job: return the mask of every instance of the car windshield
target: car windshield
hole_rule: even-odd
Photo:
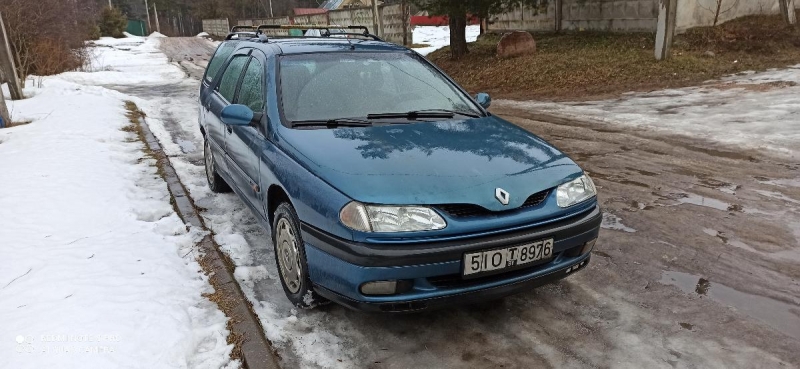
[[[280,62],[280,82],[283,116],[291,122],[300,121],[330,120],[344,118],[366,118],[369,114],[400,113],[425,110],[442,110],[460,112],[475,116],[482,115],[472,101],[432,66],[407,53],[325,53],[283,56]]]

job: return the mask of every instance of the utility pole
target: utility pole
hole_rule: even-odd
[[[5,82],[8,82],[12,100],[19,100],[24,98],[22,91],[22,87],[17,72],[14,58],[11,50],[2,16],[0,12],[0,69],[4,78]]]
[[[407,7],[406,0],[401,0],[400,6],[401,8],[402,23],[403,41],[404,46],[409,46],[408,37],[408,28],[410,20],[410,14]]]
[[[152,28],[151,20],[149,11],[148,0],[144,0],[147,17],[148,26],[148,30],[151,30]]]
[[[659,4],[659,14],[657,20],[657,27],[655,47],[655,56],[656,60],[664,60],[669,58],[671,54],[671,49],[676,23],[677,0],[658,0]]]
[[[779,0],[780,10],[785,22],[790,25],[793,25],[797,23],[796,15],[795,11],[794,0]]]
[[[161,33],[159,19],[157,9],[157,5],[158,4],[154,3],[154,12],[155,16],[156,28],[157,32]]]
[[[379,37],[382,37],[382,25],[380,17],[378,2],[378,0],[372,0],[373,10],[373,16],[374,34]]]

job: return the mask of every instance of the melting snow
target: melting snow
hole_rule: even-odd
[[[622,223],[620,218],[613,214],[604,211],[601,227],[605,229],[609,229],[632,233],[636,232],[636,230],[627,226]]]
[[[445,46],[449,46],[450,42],[450,30],[449,26],[418,26],[414,28],[412,39],[414,44],[426,44],[430,46],[419,48],[413,49],[422,55],[426,55]],[[466,36],[467,42],[475,42],[480,33],[480,26],[476,25],[470,25],[466,27]]]
[[[93,73],[71,73],[42,79],[42,88],[27,87],[28,99],[8,103],[16,119],[34,119],[31,124],[0,130],[0,167],[5,174],[0,182],[0,261],[0,340],[0,367],[17,369],[53,367],[88,368],[140,367],[145,368],[218,368],[239,365],[228,361],[232,346],[227,343],[226,316],[201,294],[213,292],[194,257],[194,245],[204,235],[196,229],[188,230],[172,208],[165,182],[157,175],[153,160],[144,156],[141,143],[132,140],[134,135],[120,130],[129,123],[122,102],[130,97],[104,88],[77,83]],[[129,39],[103,41],[110,44],[130,43]],[[109,79],[110,74],[98,74],[98,78]]]
[[[798,67],[734,76],[698,87],[664,90],[646,93],[628,93],[618,99],[575,103],[564,103],[529,101],[495,101],[496,103],[525,109],[537,110],[579,119],[583,118],[602,123],[623,125],[686,135],[746,148],[769,150],[776,154],[795,159],[800,157],[800,104],[800,71]]]

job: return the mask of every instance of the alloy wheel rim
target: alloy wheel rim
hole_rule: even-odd
[[[276,255],[280,268],[279,268],[287,289],[293,294],[297,293],[300,289],[301,285],[301,270],[297,241],[294,231],[287,219],[283,218],[279,220],[276,231],[277,235],[276,239],[278,255]]]

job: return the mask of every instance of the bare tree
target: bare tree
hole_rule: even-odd
[[[17,73],[22,80],[30,74],[50,74],[81,67],[85,53],[75,51],[83,48],[90,24],[93,24],[95,12],[98,8],[95,0],[39,0],[35,1],[23,0],[1,0],[0,10],[3,14],[17,68]]]
[[[731,11],[739,5],[740,0],[713,0],[712,6],[713,8],[703,6],[699,0],[697,5],[701,8],[713,13],[714,15],[713,26],[716,26],[718,24],[720,16]]]

